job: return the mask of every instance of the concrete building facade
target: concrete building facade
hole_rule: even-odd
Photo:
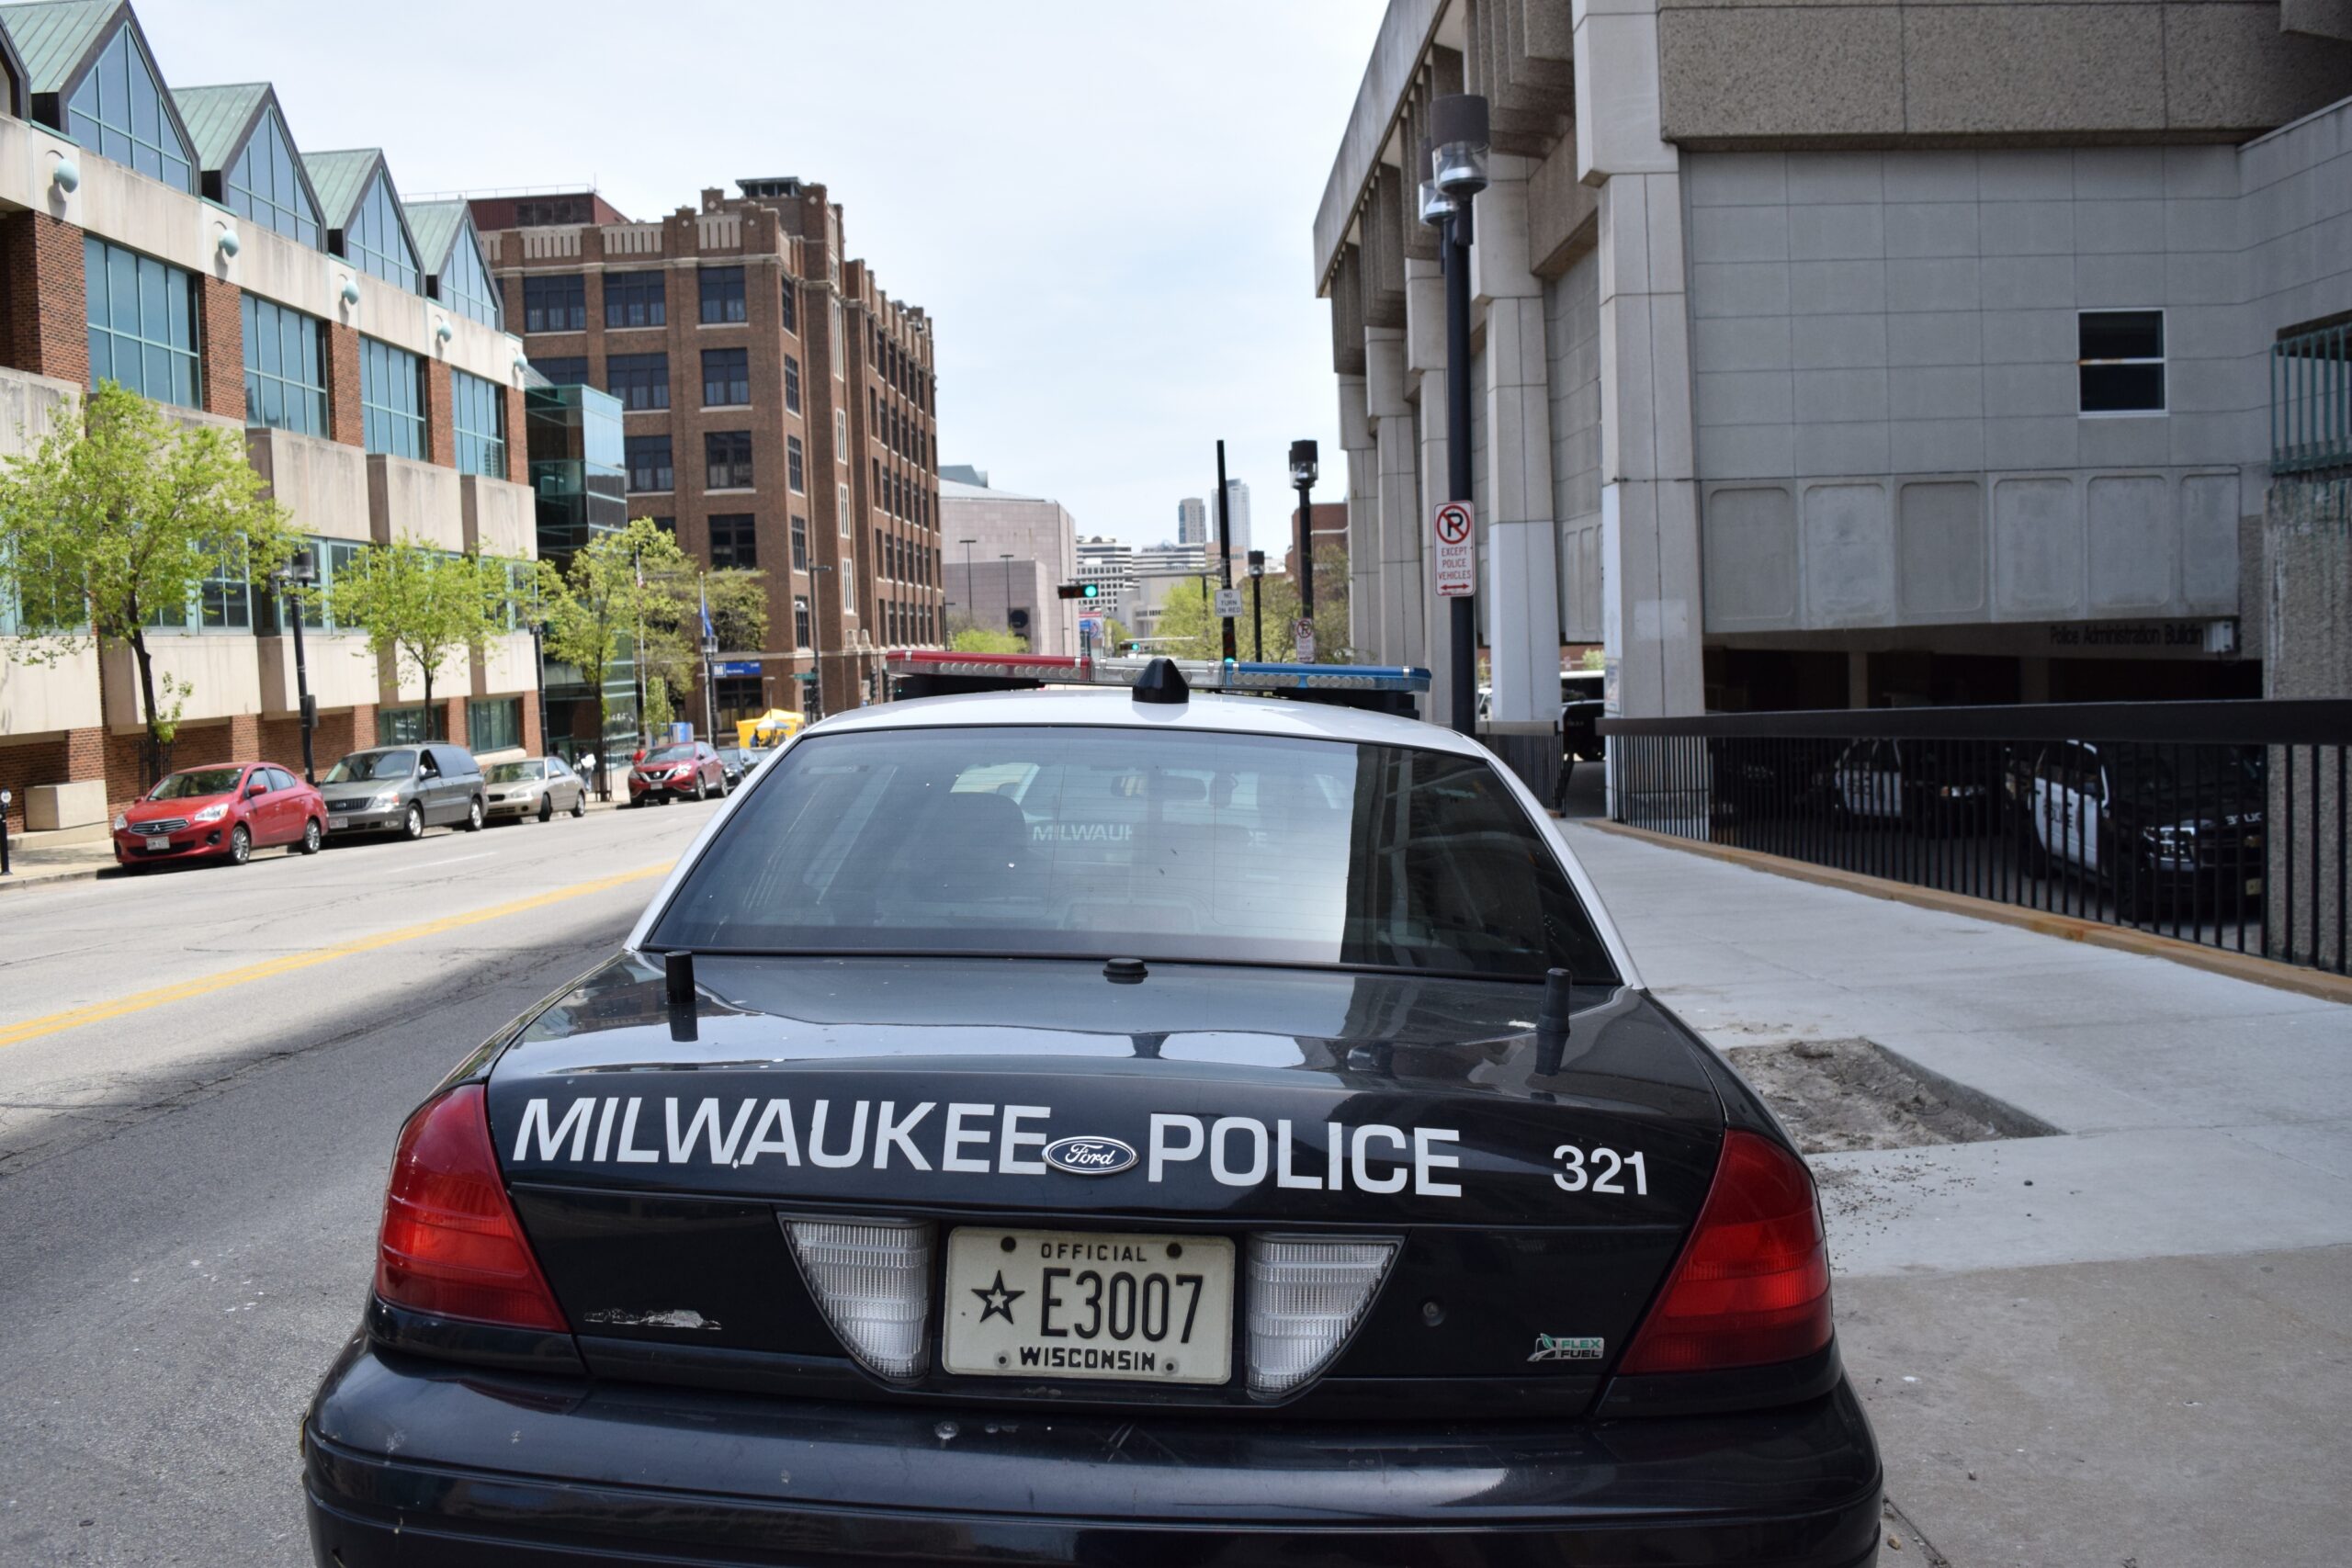
[[[177,421],[241,432],[247,458],[309,541],[325,581],[368,545],[404,539],[526,563],[535,555],[532,500],[523,447],[522,353],[484,287],[483,255],[463,215],[403,204],[381,152],[303,152],[267,84],[180,89],[169,85],[129,4],[0,6],[7,81],[0,130],[0,456],[26,452],[94,385],[110,379],[157,400]],[[143,723],[128,649],[107,642],[47,667],[0,657],[0,785],[12,791],[11,829],[99,824],[141,790]],[[289,616],[258,582],[220,581],[149,636],[157,671],[190,684],[170,761],[179,767],[258,757],[299,768],[302,752]],[[306,620],[308,676],[320,715],[313,745],[322,771],[347,750],[426,734],[421,682],[377,660],[365,636],[316,611]],[[518,630],[437,675],[432,731],[492,756],[538,750],[537,681],[527,632]],[[14,606],[0,602],[0,638],[21,634]]]
[[[522,329],[533,366],[551,382],[594,385],[622,401],[628,514],[652,517],[673,529],[685,554],[707,567],[759,570],[769,590],[766,647],[722,650],[716,705],[723,724],[775,706],[826,713],[879,699],[881,654],[889,647],[937,644],[943,636],[933,324],[922,310],[889,297],[866,263],[845,253],[842,209],[822,186],[787,177],[739,180],[736,196],[715,187],[658,221],[632,222],[592,191],[477,198],[473,206],[510,320]],[[698,688],[681,711],[699,716],[706,709]]]
[[[1059,599],[1057,590],[1062,584],[1080,581],[1075,519],[1058,502],[945,479],[940,483],[942,537],[948,549],[944,596],[951,623],[1012,632],[1028,639],[1030,652],[1049,655],[1075,655],[1079,650],[1077,602]]]
[[[2352,33],[2341,9],[2296,3],[1939,6],[1905,0],[1814,8],[1704,0],[1391,0],[1315,222],[1317,291],[1329,299],[1349,491],[1352,634],[1366,658],[1442,665],[1424,538],[1453,437],[1472,444],[1480,558],[1479,614],[1498,721],[1542,722],[1564,645],[1601,643],[1616,712],[2255,694],[2263,691],[2271,363],[2279,343],[2352,307],[2352,186],[2343,179]],[[1445,430],[1443,299],[1435,231],[1417,220],[1430,102],[1465,90],[1491,103],[1490,186],[1476,199],[1471,430]]]
[[[1075,546],[1076,581],[1095,583],[1098,593],[1089,612],[1124,620],[1134,592],[1135,547],[1125,542],[1104,536],[1079,537]]]

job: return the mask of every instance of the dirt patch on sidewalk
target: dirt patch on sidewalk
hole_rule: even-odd
[[[1765,1097],[1804,1154],[1907,1148],[1922,1145],[2048,1135],[2060,1131],[2016,1108],[1922,1069],[1865,1039],[1850,1038],[1731,1049],[1733,1066]]]

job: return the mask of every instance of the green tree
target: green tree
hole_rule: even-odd
[[[492,639],[511,630],[513,612],[507,562],[491,558],[453,554],[405,538],[390,545],[374,545],[336,572],[329,605],[338,625],[364,629],[369,646],[360,655],[391,666],[395,681],[413,674],[422,681],[428,740],[442,733],[434,697],[435,681],[451,661],[482,652]]]
[[[1028,647],[1026,640],[1017,634],[1006,629],[987,627],[965,623],[952,626],[948,648],[952,652],[1014,654],[1025,652]]]
[[[1140,651],[1176,658],[1214,660],[1222,658],[1222,626],[1214,613],[1215,581],[1194,578],[1177,582],[1168,596],[1154,638]],[[1349,653],[1345,554],[1327,546],[1317,555],[1316,625],[1317,662],[1342,662]],[[1271,574],[1260,580],[1255,592],[1261,599],[1265,660],[1285,662],[1296,660],[1295,626],[1300,612],[1299,586],[1287,575]],[[1242,574],[1235,580],[1242,596],[1242,612],[1235,620],[1237,657],[1246,660],[1256,658],[1251,580]]]
[[[701,674],[702,608],[707,600],[713,627],[722,651],[757,650],[764,647],[767,631],[767,591],[764,572],[733,568],[705,571],[681,553],[676,569],[664,568],[647,573],[644,646],[649,723],[657,728],[683,707]]]
[[[597,536],[562,566],[540,562],[536,614],[542,629],[544,649],[556,660],[575,666],[598,693],[600,734],[610,728],[605,672],[675,606],[674,590],[662,586],[663,579],[685,576],[688,564],[673,534],[642,516],[622,529]]]
[[[159,779],[191,686],[154,669],[150,631],[182,620],[207,582],[258,581],[290,557],[300,541],[246,460],[241,433],[212,426],[184,427],[143,397],[107,381],[76,406],[62,408],[34,450],[0,466],[0,585],[18,605],[29,635],[4,639],[7,658],[48,665],[97,638],[125,643],[132,651],[147,733],[142,762],[149,785]]]

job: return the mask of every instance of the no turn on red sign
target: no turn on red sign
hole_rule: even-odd
[[[1439,505],[1432,513],[1436,592],[1441,598],[1467,597],[1475,594],[1476,565],[1473,511],[1469,502],[1453,501]]]

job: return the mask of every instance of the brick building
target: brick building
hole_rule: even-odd
[[[176,420],[242,431],[249,459],[309,539],[325,579],[369,544],[402,538],[519,560],[534,556],[531,498],[522,448],[522,355],[488,286],[488,270],[464,211],[406,209],[379,151],[302,153],[267,84],[177,89],[166,84],[129,4],[68,0],[0,7],[0,457],[27,450],[74,398],[107,378],[164,403]],[[139,791],[141,716],[128,649],[106,644],[43,668],[0,657],[0,785],[14,792],[10,827],[101,821]],[[181,767],[256,756],[299,765],[300,742],[291,639],[263,584],[215,582],[150,639],[158,671],[192,683],[172,761]],[[421,683],[379,666],[363,637],[317,614],[308,621],[307,674],[321,716],[314,746],[322,771],[347,749],[424,734]],[[517,632],[435,682],[435,730],[487,754],[537,748],[537,681],[527,632]],[[16,635],[15,606],[0,601],[0,638]]]
[[[512,322],[522,329],[533,367],[555,384],[581,383],[609,390],[623,405],[628,513],[663,521],[696,561],[763,570],[770,594],[766,648],[721,650],[716,705],[722,724],[776,706],[829,713],[880,698],[879,659],[886,647],[933,644],[943,636],[933,327],[924,311],[889,298],[865,262],[844,255],[842,209],[820,185],[773,177],[739,181],[740,196],[706,188],[698,204],[655,221],[631,222],[592,191],[481,198],[472,203]],[[699,690],[679,710],[699,720],[705,710]]]

